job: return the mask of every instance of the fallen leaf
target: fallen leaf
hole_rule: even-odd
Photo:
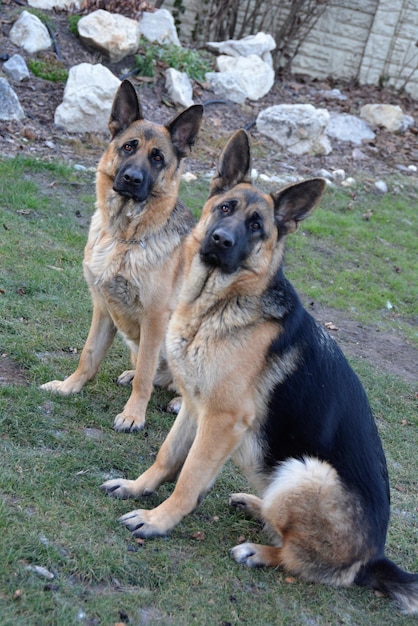
[[[198,531],[194,533],[192,533],[191,538],[196,540],[199,541],[203,541],[206,539],[205,532],[203,531]]]
[[[24,592],[20,589],[17,589],[13,594],[13,599],[16,600],[20,599],[22,597],[23,593]]]
[[[293,577],[289,576],[285,578],[285,582],[288,583],[292,584],[296,582],[296,579]]]
[[[338,328],[334,323],[330,322],[326,322],[325,325],[325,327],[329,330],[337,331],[338,329]]]

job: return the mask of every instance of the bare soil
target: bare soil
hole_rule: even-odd
[[[405,94],[397,94],[388,90],[331,80],[315,80],[302,76],[279,77],[268,95],[258,101],[239,105],[221,101],[202,83],[194,83],[194,101],[206,103],[204,121],[200,138],[191,158],[187,159],[187,170],[201,172],[213,168],[227,136],[240,127],[249,128],[255,148],[254,166],[258,171],[273,174],[295,173],[304,176],[315,175],[321,167],[329,170],[344,169],[347,175],[375,181],[394,173],[418,180],[418,175],[409,169],[410,164],[418,167],[418,103]],[[415,118],[415,125],[403,134],[394,134],[375,127],[376,139],[357,148],[348,143],[333,142],[333,149],[329,156],[311,156],[297,157],[282,154],[274,143],[259,135],[254,125],[258,112],[268,106],[280,103],[308,103],[334,111],[359,115],[361,105],[368,103],[387,103],[400,105],[404,113]],[[0,155],[14,156],[19,154],[51,160],[63,160],[90,166],[95,166],[107,141],[107,136],[70,134],[54,125],[54,111],[63,99],[64,84],[47,81],[31,75],[30,79],[12,85],[26,114],[22,122],[0,122]],[[331,332],[348,355],[368,360],[377,370],[394,374],[412,383],[417,383],[418,351],[396,331],[384,332],[353,320],[346,312],[321,308],[314,302],[307,307],[317,319],[325,324],[332,322]],[[86,50],[78,38],[68,30],[67,13],[51,12],[50,18],[54,25],[58,48],[38,56],[56,60],[57,50],[62,57],[62,66],[68,69],[72,66],[83,62],[104,64],[120,78],[134,66],[134,58],[130,56],[117,65],[111,65],[97,52]],[[163,67],[159,67],[154,79],[130,78],[138,88],[145,117],[163,124],[176,115],[176,109],[169,101],[164,86]],[[11,42],[7,36],[25,1],[10,0],[2,3],[0,19],[0,55],[20,54],[29,62],[30,56]],[[0,385],[26,383],[25,373],[7,355],[0,355]],[[338,88],[348,98],[343,101],[325,98],[323,91]]]

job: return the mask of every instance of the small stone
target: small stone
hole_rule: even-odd
[[[374,185],[378,192],[383,193],[381,194],[386,194],[388,190],[387,184],[384,181],[380,180],[375,182],[375,185]]]

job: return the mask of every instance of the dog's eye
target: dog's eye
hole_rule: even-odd
[[[154,163],[161,164],[164,162],[164,158],[162,154],[158,151],[156,150],[151,152],[151,158]]]
[[[127,143],[123,146],[123,150],[127,153],[132,153],[134,149],[132,145],[133,144]]]
[[[228,204],[224,204],[220,206],[220,209],[222,213],[227,214],[230,212],[230,206]]]
[[[257,212],[254,212],[251,218],[250,227],[250,229],[254,231],[258,231],[262,229],[262,222],[260,216]]]

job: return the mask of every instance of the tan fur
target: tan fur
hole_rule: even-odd
[[[109,126],[115,136],[98,164],[96,184],[97,203],[84,253],[83,270],[93,301],[93,317],[88,337],[75,372],[64,381],[51,381],[42,385],[43,389],[66,395],[79,392],[87,381],[93,379],[117,331],[121,333],[131,351],[131,359],[134,370],[125,371],[118,379],[121,384],[132,383],[132,393],[122,412],[116,416],[114,426],[116,430],[136,430],[144,425],[146,408],[152,391],[169,318],[175,306],[183,271],[183,237],[190,227],[185,221],[189,216],[177,198],[182,171],[169,128],[142,119],[130,120],[120,132],[119,111],[126,102],[117,94]],[[139,143],[134,162],[148,167],[149,156],[155,150],[164,155],[164,166],[159,173],[149,196],[143,201],[128,198],[114,190],[115,179],[122,162],[120,154],[131,141]],[[132,98],[131,88],[127,94]]]
[[[264,522],[272,535],[276,547],[246,543],[235,547],[232,552],[235,559],[251,566],[280,566],[308,581],[340,585],[348,585],[352,583],[362,564],[368,561],[370,554],[367,535],[359,524],[361,517],[361,508],[354,495],[343,487],[334,468],[327,464],[311,457],[303,460],[290,459],[277,470],[262,498],[240,493],[231,495],[230,504],[242,509],[251,516]],[[344,567],[347,562],[352,565]]]

